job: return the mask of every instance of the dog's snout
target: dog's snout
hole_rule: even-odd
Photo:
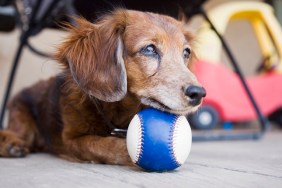
[[[191,85],[193,86],[189,86],[185,91],[185,95],[189,97],[189,104],[195,106],[199,104],[200,104],[202,98],[206,96],[206,90],[202,87]]]

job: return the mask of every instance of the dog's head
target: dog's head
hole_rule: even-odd
[[[117,10],[103,17],[94,24],[82,19],[77,19],[78,26],[71,26],[70,30],[70,34],[58,51],[57,56],[60,62],[64,63],[78,85],[84,92],[103,101],[109,102],[120,101],[126,96],[127,92],[135,95],[142,103],[159,109],[178,114],[186,114],[196,110],[201,103],[202,99],[205,95],[205,90],[200,86],[195,77],[189,69],[189,64],[191,53],[191,44],[192,38],[190,33],[185,30],[184,24],[170,17],[157,14],[126,10]]]

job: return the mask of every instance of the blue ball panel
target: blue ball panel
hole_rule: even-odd
[[[164,112],[162,112],[152,108],[148,108],[138,113],[138,115],[141,120],[143,130],[143,142],[140,156],[137,162],[137,166],[138,165],[146,170],[151,171],[165,171],[172,170],[180,166],[175,159],[173,155],[172,148],[172,136],[175,122],[178,116]]]

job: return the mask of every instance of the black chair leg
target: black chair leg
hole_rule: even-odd
[[[4,120],[5,116],[6,108],[9,98],[13,84],[15,76],[20,59],[22,52],[24,48],[27,44],[28,39],[32,32],[36,17],[36,15],[42,2],[43,1],[36,1],[36,2],[33,8],[30,18],[29,22],[26,26],[28,27],[24,30],[22,30],[22,33],[20,39],[20,43],[17,50],[13,63],[12,69],[11,70],[6,88],[3,99],[2,104],[0,118],[0,130],[4,128]]]
[[[28,36],[28,34],[27,32],[23,34],[20,41],[13,64],[13,66],[11,70],[6,88],[3,99],[2,104],[0,118],[0,130],[4,128],[4,119],[6,110],[7,102],[8,102],[11,91],[13,84],[15,76],[22,52],[26,44]]]

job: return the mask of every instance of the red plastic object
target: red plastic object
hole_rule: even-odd
[[[199,81],[205,88],[207,92],[207,95],[204,100],[203,105],[209,105],[213,107],[217,110],[222,121],[230,121],[235,122],[246,121],[256,119],[257,116],[241,83],[238,76],[233,72],[227,69],[223,64],[219,64],[211,63],[203,61],[199,61],[195,63],[195,67],[194,71]],[[273,72],[265,74],[251,77],[246,79],[249,87],[262,112],[266,116],[273,112],[282,106],[282,74],[278,74]]]

